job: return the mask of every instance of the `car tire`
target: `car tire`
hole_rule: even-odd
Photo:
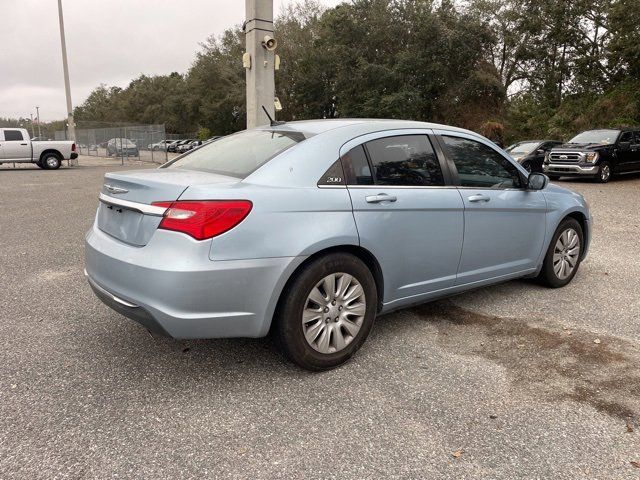
[[[548,248],[538,280],[544,285],[551,288],[559,288],[564,286],[571,282],[578,270],[581,262],[584,245],[584,234],[580,223],[574,218],[568,217],[563,220],[555,231]]]
[[[36,163],[36,164],[39,168],[43,169],[45,168],[41,161],[42,160],[38,160]]]
[[[302,368],[312,371],[322,371],[334,368],[346,362],[363,344],[372,328],[377,311],[377,290],[374,278],[370,270],[358,257],[345,253],[334,253],[317,258],[307,265],[290,279],[281,297],[274,320],[274,334],[276,342],[287,357]]]
[[[610,163],[604,160],[600,165],[598,171],[598,175],[596,179],[598,183],[608,183],[610,180],[612,175]]]
[[[46,169],[53,170],[60,168],[61,164],[61,159],[57,154],[53,153],[48,153],[43,155],[40,162],[43,166],[42,168]]]

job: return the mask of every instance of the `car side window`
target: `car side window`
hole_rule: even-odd
[[[361,144],[352,149],[342,157],[342,162],[345,175],[349,185],[372,185],[374,182],[364,148]]]
[[[345,185],[344,174],[342,164],[340,160],[336,160],[332,165],[319,180],[318,185],[326,186],[335,185]]]
[[[375,183],[380,185],[401,186],[444,186],[444,180],[438,159],[427,136],[423,135],[405,135],[377,139],[366,143],[366,148],[369,155],[374,172]]]
[[[640,131],[636,131],[635,134],[635,143],[636,145],[640,145]]]
[[[466,187],[501,188],[522,188],[521,181],[517,168],[505,158],[493,149],[479,142],[464,138],[449,136],[442,136],[445,145],[449,155],[456,167],[461,186]]]
[[[622,142],[628,142],[633,143],[633,132],[629,131],[622,133],[618,141],[619,143]]]
[[[4,130],[4,135],[5,141],[20,141],[24,140],[22,132],[18,130]]]

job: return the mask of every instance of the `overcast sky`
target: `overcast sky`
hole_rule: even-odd
[[[142,74],[164,74],[176,71],[184,73],[188,69],[201,42],[212,34],[219,35],[225,29],[244,22],[244,0],[63,0],[73,106],[82,103],[92,89],[102,83],[124,87],[132,79]],[[28,117],[39,106],[42,121],[66,118],[66,112],[57,9],[57,0],[0,0],[1,21],[0,32],[0,117]],[[293,0],[273,0],[276,14]],[[320,0],[324,5],[333,6],[341,0]]]

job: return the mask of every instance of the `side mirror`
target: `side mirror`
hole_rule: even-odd
[[[546,153],[544,149],[539,149],[535,152],[540,155],[544,155]]]
[[[549,178],[545,175],[537,172],[534,172],[529,175],[527,182],[527,190],[543,190],[547,186],[549,182]]]
[[[618,143],[618,148],[622,151],[629,151],[631,147],[631,143],[627,141],[623,141]]]

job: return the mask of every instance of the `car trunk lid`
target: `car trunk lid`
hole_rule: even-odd
[[[128,244],[141,247],[147,244],[158,227],[162,218],[162,209],[150,205],[155,202],[177,200],[189,186],[208,184],[221,187],[231,186],[239,182],[237,178],[205,172],[175,169],[157,169],[110,173],[106,174],[100,196],[100,203],[97,215],[97,225],[100,230]]]

